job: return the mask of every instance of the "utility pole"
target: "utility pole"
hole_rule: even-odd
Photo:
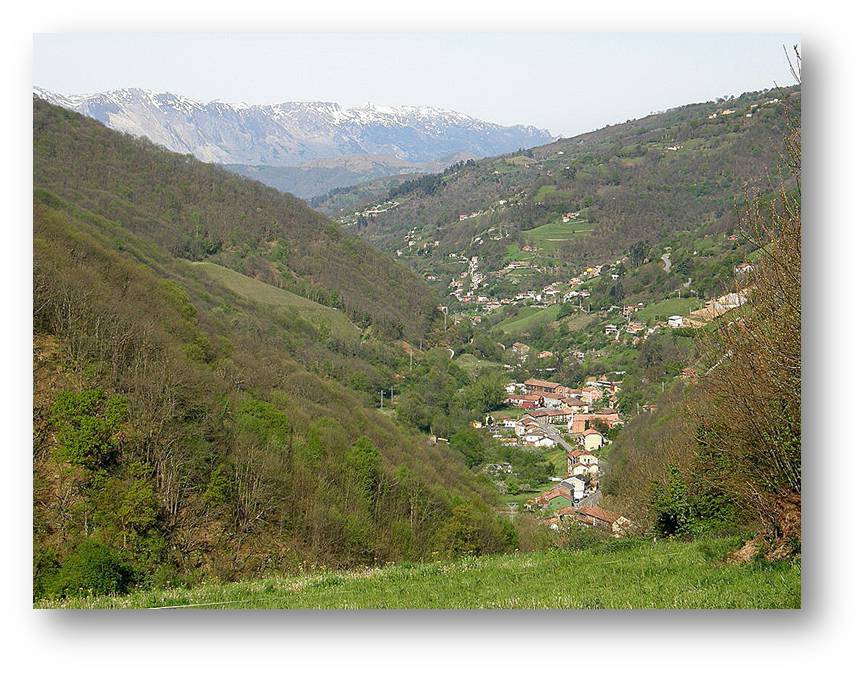
[[[382,410],[384,406],[384,390],[380,390],[380,410]]]
[[[390,401],[393,406],[393,404],[394,388],[392,383],[391,385],[390,388]]]

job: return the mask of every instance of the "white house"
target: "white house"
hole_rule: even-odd
[[[567,462],[569,474],[573,476],[582,475],[592,476],[598,474],[598,457],[585,450],[574,450],[567,453]]]
[[[579,476],[571,476],[562,480],[562,483],[567,483],[573,486],[573,502],[577,502],[584,498],[586,487],[586,481]]]
[[[678,315],[673,315],[668,318],[667,322],[669,327],[676,328],[683,327],[683,317]]]
[[[603,436],[599,431],[593,428],[590,428],[580,433],[581,442],[586,451],[595,451],[601,447],[603,443]]]

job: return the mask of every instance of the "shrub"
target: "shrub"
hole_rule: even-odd
[[[64,562],[48,586],[49,594],[61,596],[74,596],[91,592],[98,595],[119,594],[126,592],[132,580],[132,570],[123,560],[118,553],[99,542],[88,538],[80,544]]]

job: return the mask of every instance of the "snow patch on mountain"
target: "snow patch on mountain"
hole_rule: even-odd
[[[268,105],[235,104],[216,100],[205,104],[177,94],[129,88],[88,95],[63,95],[34,86],[34,95],[53,103],[91,117],[116,130],[144,137],[173,151],[190,154],[208,162],[278,166],[293,166],[315,160],[358,154],[387,155],[405,161],[426,162],[459,152],[481,157],[495,155],[548,143],[553,138],[547,131],[531,126],[503,126],[480,120],[460,112],[429,106],[389,106],[369,104],[359,107],[345,108],[334,102],[290,102]]]

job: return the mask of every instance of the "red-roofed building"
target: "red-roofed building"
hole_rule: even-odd
[[[528,392],[537,394],[554,393],[556,392],[556,388],[560,386],[560,384],[556,382],[552,382],[538,379],[529,379],[524,382]]]
[[[582,506],[577,509],[576,514],[577,521],[586,526],[601,527],[612,532],[616,536],[622,535],[631,525],[631,521],[619,514],[610,512],[596,506]]]

